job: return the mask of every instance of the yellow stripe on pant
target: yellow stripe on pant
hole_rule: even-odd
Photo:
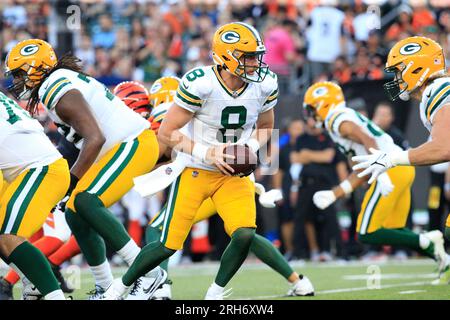
[[[216,208],[218,213],[224,222],[225,230],[230,236],[239,228],[245,227],[252,228],[256,228],[256,205],[254,199],[254,184],[249,178],[229,177],[217,172],[191,168],[187,168],[183,172],[172,185],[170,191],[164,216],[164,220],[161,238],[161,242],[168,248],[174,250],[180,250],[193,224],[208,217],[208,214],[214,214],[211,204]],[[199,209],[207,198],[211,198],[211,203],[206,202],[203,212],[199,212]],[[203,216],[197,215],[201,213]]]
[[[446,222],[446,227],[449,228],[450,228],[450,214],[448,214]]]
[[[136,139],[130,141],[117,144],[100,159],[92,165],[83,177],[79,181],[68,202],[67,207],[75,212],[74,203],[75,196],[79,193],[85,191],[97,195],[106,208],[110,206],[122,198],[133,186],[133,178],[140,175],[150,172],[155,165],[157,161],[159,153],[159,148],[155,133],[149,129],[145,129]]]
[[[70,180],[69,168],[66,160],[61,158],[49,165],[26,170],[22,173],[10,183],[4,192],[0,200],[0,234],[12,234],[27,238],[33,235],[44,223],[50,211],[65,195],[69,186]]]
[[[357,225],[357,232],[362,235],[371,233],[381,228],[390,228],[388,229],[403,228],[406,224],[407,218],[410,210],[411,198],[411,188],[415,175],[415,171],[414,167],[408,166],[398,166],[387,171],[388,174],[394,187],[393,191],[387,196],[382,196],[378,182],[373,183],[365,195],[358,218]]]

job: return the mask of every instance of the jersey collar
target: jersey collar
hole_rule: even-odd
[[[244,86],[239,89],[235,91],[229,89],[223,80],[217,68],[217,66],[213,66],[212,68],[217,79],[222,88],[224,89],[227,94],[234,98],[236,98],[240,96],[246,89],[249,85],[249,83],[245,82]]]

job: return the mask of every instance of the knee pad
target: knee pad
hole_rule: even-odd
[[[233,241],[234,239],[243,243],[247,243],[249,244],[252,242],[255,235],[255,229],[251,228],[239,228],[233,233],[232,237]]]
[[[75,197],[74,201],[74,205],[76,212],[82,216],[83,216],[88,213],[94,208],[98,206],[103,206],[102,202],[100,200],[96,195],[88,193],[87,191],[85,191],[78,193]]]

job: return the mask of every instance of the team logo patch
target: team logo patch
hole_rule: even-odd
[[[39,50],[39,46],[34,44],[31,44],[24,47],[20,50],[20,54],[24,56],[27,56],[31,55],[35,53]]]
[[[320,87],[316,89],[312,92],[313,97],[317,97],[325,95],[328,91],[329,90],[325,87]]]
[[[223,34],[222,33],[221,40],[224,42],[230,44],[238,42],[240,40],[240,36],[237,32],[233,31],[228,31]]]
[[[192,172],[192,177],[196,178],[197,176],[198,178],[199,172],[195,170],[195,171]]]
[[[158,83],[155,83],[150,89],[150,94],[153,94],[157,92],[162,88],[162,85],[159,81]]]
[[[165,170],[166,175],[171,175],[173,171],[171,167],[167,167]]]
[[[410,43],[405,45],[401,48],[400,49],[400,54],[405,55],[411,55],[421,50],[421,45],[417,43]]]

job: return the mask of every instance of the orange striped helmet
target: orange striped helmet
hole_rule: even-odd
[[[131,109],[139,114],[145,118],[149,117],[151,110],[151,108],[147,89],[141,84],[137,82],[133,81],[124,81],[119,84],[114,88],[113,93],[118,97]]]

